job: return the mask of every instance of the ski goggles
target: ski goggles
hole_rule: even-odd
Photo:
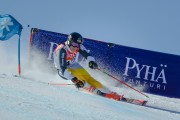
[[[80,44],[73,42],[71,44],[72,47],[76,47],[79,48],[80,46]]]

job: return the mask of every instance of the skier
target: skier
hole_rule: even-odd
[[[107,90],[100,82],[96,80],[81,66],[80,62],[85,61],[89,68],[93,69],[97,69],[98,67],[97,62],[96,64],[95,60],[83,45],[83,41],[84,41],[83,37],[78,33],[76,32],[74,32],[69,35],[67,40],[65,43],[58,45],[56,49],[54,51],[54,63],[58,73],[60,77],[64,78],[62,79],[70,80],[74,83],[77,88],[81,88],[90,92],[104,97],[111,98],[117,100],[121,100],[122,97],[124,97],[113,92],[108,91],[108,93],[106,93],[102,90]]]

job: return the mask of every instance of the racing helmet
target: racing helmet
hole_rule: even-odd
[[[83,38],[80,34],[76,32],[72,32],[68,37],[67,41],[67,45],[75,47],[80,47],[80,46],[83,42]]]

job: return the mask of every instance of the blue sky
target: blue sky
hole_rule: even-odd
[[[109,42],[116,43],[122,45],[139,48],[161,52],[173,54],[180,55],[180,12],[180,0],[47,0],[43,1],[33,0],[18,0],[14,1],[10,0],[0,0],[0,14],[10,14],[16,18],[24,27],[22,34],[22,40],[21,44],[27,45],[29,40],[30,28],[35,27],[50,31],[68,34],[75,31],[81,33],[84,37]],[[10,41],[1,43],[5,45],[6,44],[10,44],[10,46],[17,46]],[[28,29],[27,25],[31,25]],[[18,39],[14,37],[11,39]],[[12,41],[17,42],[16,40]]]

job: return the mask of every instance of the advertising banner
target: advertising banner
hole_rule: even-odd
[[[146,88],[142,91],[149,93],[170,97],[180,98],[180,76],[179,72],[180,64],[180,56],[169,54],[152,51],[141,49],[124,46],[112,43],[103,42],[101,41],[84,38],[84,46],[89,50],[92,55],[96,60],[100,68],[106,72],[125,82],[137,87],[142,87]],[[30,40],[31,46],[36,48],[41,51],[47,56],[47,60],[51,63],[53,62],[53,56],[52,54],[57,45],[66,41],[67,39],[67,34],[57,33],[33,28],[31,31],[31,38]]]

